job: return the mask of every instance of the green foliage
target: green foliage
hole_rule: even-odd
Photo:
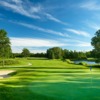
[[[92,39],[91,44],[93,45],[96,50],[100,50],[100,30],[98,30],[95,34],[95,35]]]
[[[63,52],[61,48],[57,47],[54,47],[47,50],[47,57],[50,59],[61,59],[62,57]]]
[[[21,57],[29,57],[30,55],[30,51],[26,48],[25,47],[22,51],[21,55],[23,56]]]
[[[87,52],[83,52],[79,51],[81,52],[68,50],[66,49],[62,50],[62,49],[58,47],[53,47],[55,48],[51,48],[47,50],[47,57],[50,59],[62,59],[64,61],[66,59],[70,59],[74,60],[75,59],[79,60],[83,59],[87,59],[87,57],[93,57],[92,53],[93,55],[92,51]]]
[[[1,57],[5,58],[3,57],[8,58],[11,56],[12,50],[11,52],[10,42],[9,38],[7,36],[7,32],[5,30],[1,29],[0,32],[0,57]]]
[[[87,58],[88,61],[96,61],[96,58]]]
[[[31,52],[30,57],[47,57],[46,54],[47,53],[32,53]]]
[[[65,49],[63,51],[63,58],[66,59],[86,59],[87,57],[86,53],[82,52],[72,51]]]
[[[28,57],[27,60],[48,60],[48,58],[42,57]]]
[[[22,54],[20,53],[12,53],[12,57],[14,58],[18,57],[21,58],[22,56]]]
[[[96,63],[100,63],[100,58],[99,58],[95,60]]]
[[[99,30],[94,34],[96,35],[92,38],[91,43],[91,44],[94,48],[95,56],[99,59],[100,59],[100,30]],[[99,61],[100,60],[98,60],[98,61]]]
[[[4,64],[7,65],[12,65],[19,64],[21,63],[17,60],[10,59],[6,59],[5,61],[4,59]],[[3,61],[3,60],[0,60],[0,64],[2,67]]]

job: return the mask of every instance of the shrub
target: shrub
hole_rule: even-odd
[[[19,64],[19,62],[20,61],[11,59],[7,59],[5,60],[4,61],[5,66],[6,65],[10,65]],[[3,63],[3,60],[0,60],[0,65],[4,64]]]

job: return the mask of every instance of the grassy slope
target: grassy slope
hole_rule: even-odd
[[[17,70],[17,74],[9,78],[0,80],[0,100],[70,100],[77,100],[75,99],[84,100],[99,100],[100,98],[100,75],[100,69],[93,69],[92,74],[90,73],[89,69],[82,66],[70,64],[68,64],[59,60],[28,60],[24,59],[23,61],[27,64],[28,62],[32,63],[32,66],[13,67],[3,68],[4,69],[13,69]],[[72,69],[73,68],[75,69]]]

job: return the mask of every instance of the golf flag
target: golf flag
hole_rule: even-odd
[[[90,66],[90,71],[92,71],[92,66]]]

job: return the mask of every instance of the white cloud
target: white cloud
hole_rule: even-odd
[[[86,25],[95,30],[96,31],[100,29],[100,24],[91,22],[86,22]]]
[[[43,8],[39,5],[35,7],[32,7],[28,10],[32,13],[37,13],[41,12],[42,9]]]
[[[67,23],[63,22],[60,20],[51,15],[52,14],[45,13],[46,17],[50,20],[60,23],[64,25],[69,25]]]
[[[17,13],[31,18],[36,19],[42,19],[42,17],[47,18],[45,19],[51,20],[58,23],[65,25],[66,25],[68,24],[56,18],[52,15],[48,13],[46,13],[44,9],[46,8],[44,7],[39,4],[35,5],[31,2],[28,1],[28,3],[21,0],[9,0],[7,1],[0,1],[0,5],[6,9],[10,10]]]
[[[97,31],[98,30],[100,29],[100,25],[94,24],[90,24],[89,26]]]
[[[46,53],[46,50],[47,49],[43,50],[40,48],[34,49],[34,46],[33,48],[27,47],[26,48],[29,49],[30,52],[33,53]],[[23,48],[24,48],[26,47],[24,47],[12,46],[12,49],[13,53],[21,53]]]
[[[90,46],[92,45],[88,42],[85,42],[77,40],[73,40],[71,41],[69,38],[69,40],[65,42],[66,41],[53,40],[47,39],[43,39],[29,38],[22,38],[10,37],[10,39],[12,47],[16,46],[19,47],[47,47],[62,46],[71,46],[69,45],[74,46],[82,46],[80,47],[84,46],[82,47],[86,46]],[[71,42],[75,42],[73,43],[75,44],[71,43]]]
[[[91,44],[87,42],[81,42],[79,43],[75,46],[84,47],[91,47]]]
[[[88,10],[100,10],[100,4],[98,4],[97,0],[94,0],[90,1],[84,2],[80,4],[80,7],[85,9]]]
[[[38,49],[36,50],[30,50],[31,52],[36,53],[46,53],[46,50]]]
[[[12,2],[17,3],[22,3],[22,0],[11,0]]]
[[[29,52],[37,53],[46,52],[47,49],[46,48],[54,47],[58,46],[59,47],[67,46],[70,44],[65,43],[60,41],[47,39],[43,39],[29,38],[22,38],[10,37],[11,47],[12,47],[12,51],[16,53],[17,52],[18,53],[22,52],[22,51],[23,48],[27,48],[31,51]]]
[[[65,39],[67,40],[63,39],[63,42],[66,42],[70,44],[70,46],[81,47],[91,47],[91,46],[90,42],[85,42],[75,39]]]
[[[58,46],[62,46],[66,45],[66,44],[58,42],[58,41],[53,40],[41,39],[27,38],[19,38],[11,37],[10,39],[12,47],[13,46],[15,46],[22,47],[20,46],[25,47],[23,46],[28,47],[33,47],[31,46],[36,47],[49,47]]]
[[[81,36],[89,37],[91,35],[89,33],[84,31],[72,29],[70,28],[66,28],[68,29],[64,29],[70,32],[74,33],[78,35],[83,35]]]
[[[57,35],[61,36],[68,37],[68,35],[61,32],[58,32],[53,30],[47,29],[37,26],[25,23],[17,22],[10,21],[10,22],[24,26],[31,29],[36,30],[43,32]]]
[[[27,7],[26,7],[20,3],[14,4],[8,2],[2,1],[0,1],[0,5],[5,7],[13,11],[14,12],[19,13],[20,14],[31,18],[40,19],[40,16],[37,15],[29,11]],[[36,12],[36,8],[38,12],[38,7],[34,7],[34,8]],[[29,7],[29,9],[30,9],[30,8]]]
[[[54,47],[58,46],[59,47],[68,47],[72,46],[76,48],[77,47],[81,48],[80,47],[82,48],[80,49],[88,48],[86,47],[91,48],[92,47],[90,43],[89,42],[85,42],[77,40],[73,40],[73,44],[71,40],[65,41],[56,40],[44,39],[29,38],[20,38],[10,37],[11,45],[13,53],[14,52],[21,52],[23,48],[28,48],[30,51],[35,53],[40,52],[46,52],[46,48]],[[34,49],[35,48],[37,49]]]
[[[21,52],[23,48],[27,47],[25,48],[27,48],[32,52],[37,53],[38,51],[38,53],[42,52],[46,52],[46,50],[42,49],[41,50],[41,46],[43,48],[47,48],[59,46],[62,47],[62,46],[66,46],[67,44],[59,42],[60,41],[46,39],[42,39],[28,38],[20,38],[10,37],[11,45],[13,53],[14,52]],[[34,49],[34,48],[38,48],[39,49]]]

